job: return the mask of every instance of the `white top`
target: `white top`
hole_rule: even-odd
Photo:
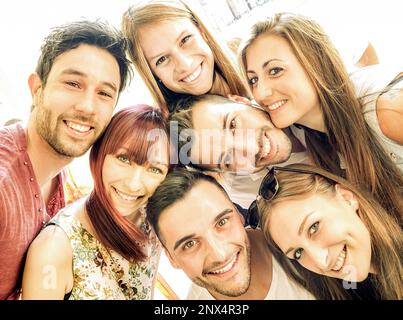
[[[385,136],[380,128],[376,111],[376,102],[385,87],[401,72],[403,72],[403,68],[401,68],[379,65],[374,65],[363,68],[355,72],[350,76],[354,84],[357,96],[361,98],[364,105],[363,111],[365,119],[376,135],[380,143],[392,160],[403,173],[403,146]],[[403,89],[403,79],[394,85],[392,90]]]
[[[289,278],[281,267],[276,260],[272,256],[272,279],[270,287],[268,292],[264,300],[315,300],[314,296],[305,289],[295,282]],[[201,287],[193,283],[188,293],[187,300],[215,300],[215,298],[209,293],[207,289]]]

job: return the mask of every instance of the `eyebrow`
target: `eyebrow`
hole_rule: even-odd
[[[76,75],[81,77],[88,78],[88,76],[84,73],[75,69],[69,68],[62,71],[61,75]],[[110,87],[113,91],[117,92],[117,86],[116,86],[112,83],[106,81],[102,81],[101,84]]]
[[[175,242],[173,250],[175,251],[182,243],[186,241],[195,237],[197,235],[193,233],[193,234],[188,235],[183,237],[177,241]],[[214,219],[214,223],[218,222],[221,218],[229,213],[233,212],[233,209],[227,208],[218,214]]]
[[[306,221],[307,221],[308,217],[314,213],[313,211],[311,212],[305,216],[303,220],[300,225],[298,232],[298,234],[300,237],[304,229]],[[289,248],[285,253],[285,255],[287,255],[296,248]]]
[[[266,68],[266,66],[270,63],[274,61],[282,61],[281,59],[277,59],[273,58],[275,59],[270,59],[266,61],[262,64],[262,69]],[[256,73],[255,71],[251,70],[247,70],[247,73]]]
[[[152,61],[158,57],[162,55],[164,55],[164,51],[162,52],[151,57],[150,56],[150,61]],[[183,35],[184,34],[188,32],[187,28],[185,31],[184,29],[183,33],[182,31],[178,37],[177,36],[176,42],[180,41],[179,40]]]

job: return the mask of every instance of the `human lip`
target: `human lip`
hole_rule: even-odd
[[[200,64],[194,71],[185,77],[180,80],[186,83],[190,83],[194,81],[199,78],[200,75],[202,71],[202,64]]]
[[[144,196],[135,195],[131,195],[127,193],[123,192],[119,190],[115,187],[112,187],[116,194],[122,199],[126,201],[131,202],[136,201],[136,200],[141,198]]]
[[[255,162],[258,164],[261,162],[265,162],[273,158],[275,153],[275,146],[268,131],[269,130],[264,130],[264,131],[261,136],[259,144],[260,146],[260,151],[258,155],[258,160]]]
[[[269,111],[274,111],[278,109],[282,106],[288,101],[284,99],[285,100],[280,100],[265,106]]]
[[[236,264],[237,260],[238,262],[239,251],[233,255],[223,266],[212,271],[209,271],[208,274],[218,276],[222,276],[227,274],[233,269]]]
[[[341,270],[345,263],[346,262],[347,250],[346,246],[344,246],[342,251],[340,253],[334,265],[331,269],[333,271],[339,272]]]
[[[76,133],[81,134],[86,134],[90,132],[94,127],[87,123],[84,123],[75,121],[67,120],[63,120],[67,127]]]

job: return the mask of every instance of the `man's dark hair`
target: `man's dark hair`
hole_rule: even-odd
[[[158,225],[159,219],[164,210],[185,197],[192,189],[196,184],[202,181],[206,181],[211,183],[218,187],[228,198],[227,194],[223,188],[214,178],[199,171],[190,171],[183,168],[175,170],[168,174],[166,178],[159,186],[154,193],[149,199],[146,209],[147,213],[147,219],[155,231],[158,237],[162,241]],[[203,201],[203,196],[202,194],[199,201]]]
[[[47,79],[56,58],[60,55],[68,51],[76,48],[83,44],[91,45],[107,51],[115,58],[119,66],[120,78],[121,81],[119,91],[120,92],[124,89],[130,80],[132,74],[131,63],[126,57],[126,51],[128,48],[128,42],[121,32],[106,23],[99,20],[94,21],[83,20],[69,23],[53,28],[51,33],[45,38],[41,48],[41,54],[37,64],[36,71],[45,87]]]

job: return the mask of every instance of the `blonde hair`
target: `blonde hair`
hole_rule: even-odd
[[[356,98],[353,85],[339,54],[319,24],[306,17],[293,14],[281,13],[257,23],[252,27],[249,38],[241,44],[239,57],[244,76],[246,77],[246,53],[249,46],[262,35],[270,34],[283,38],[287,41],[298,60],[305,69],[316,90],[327,131],[326,134],[309,128],[304,127],[307,146],[309,152],[315,164],[338,175],[344,174],[340,167],[339,152],[346,165],[345,177],[351,182],[370,191],[375,198],[389,213],[397,218],[401,224],[403,207],[403,176],[384,150],[364,118],[360,101]]]
[[[246,97],[250,97],[250,90],[235,63],[231,58],[231,52],[225,46],[221,46],[195,12],[189,5],[182,1],[178,0],[154,0],[146,3],[132,6],[123,14],[122,29],[124,34],[129,40],[131,47],[129,51],[129,55],[136,68],[152,95],[156,103],[160,106],[165,106],[176,101],[175,93],[167,89],[162,83],[158,83],[145,57],[140,44],[138,32],[141,27],[148,24],[171,19],[186,18],[192,21],[203,34],[214,55],[215,65],[216,72],[221,75],[228,86],[230,93]],[[221,95],[226,95],[226,92],[222,92]]]
[[[280,170],[275,172],[279,187],[277,193],[271,201],[262,200],[257,201],[261,224],[265,237],[273,254],[278,260],[288,275],[310,291],[319,299],[344,299],[348,297],[339,280],[314,273],[304,268],[296,261],[287,258],[273,240],[269,232],[269,228],[272,215],[272,208],[278,203],[293,199],[306,199],[307,195],[318,194],[326,194],[333,195],[335,191],[335,184],[339,184],[343,188],[352,192],[359,203],[358,215],[370,233],[372,253],[372,263],[376,271],[374,287],[382,299],[403,299],[403,271],[402,267],[403,241],[402,231],[397,222],[368,194],[364,191],[360,191],[346,180],[319,168],[306,165],[291,165],[286,167],[303,170],[309,170],[312,174],[289,172]]]

